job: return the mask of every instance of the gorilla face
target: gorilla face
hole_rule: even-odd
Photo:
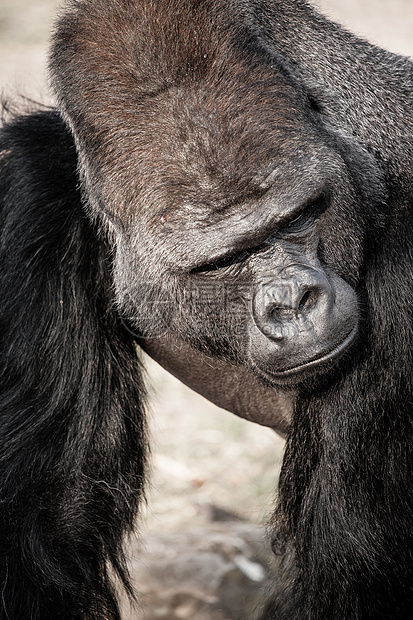
[[[356,290],[363,262],[364,237],[369,226],[369,210],[380,182],[369,155],[359,145],[330,128],[286,63],[263,48],[258,39],[240,49],[237,45],[221,47],[219,37],[203,26],[208,38],[198,38],[194,50],[185,38],[187,49],[180,50],[174,43],[173,15],[158,35],[156,21],[146,24],[149,15],[128,15],[129,33],[124,29],[116,40],[99,42],[111,54],[96,61],[90,39],[99,35],[86,30],[84,24],[94,21],[75,14],[60,35],[53,55],[61,71],[55,77],[61,105],[74,134],[81,157],[81,175],[90,210],[110,231],[114,254],[113,274],[119,310],[137,334],[147,337],[164,336],[168,332],[204,352],[244,366],[270,384],[296,384],[331,367],[355,341],[358,332],[359,312]],[[142,54],[154,54],[152,75],[144,77]],[[104,76],[113,74],[113,58],[122,58],[116,69],[116,82],[108,82]],[[126,46],[132,35],[142,51]]]
[[[176,186],[174,197],[180,204],[169,212],[166,204],[156,230],[144,230],[141,220],[127,242],[121,232],[118,236],[115,277],[121,311],[138,333],[147,336],[162,336],[169,331],[204,352],[246,366],[267,383],[275,385],[293,385],[330,369],[355,340],[358,332],[359,312],[356,289],[362,258],[363,226],[356,216],[361,199],[345,161],[345,155],[318,136],[298,125],[297,147],[292,148],[291,131],[279,142],[288,143],[291,154],[285,152],[279,165],[275,158],[263,171],[258,167],[252,168],[250,185],[242,197],[226,194],[224,206],[216,206],[217,191],[192,203],[183,192],[177,199]],[[142,281],[156,284],[142,289]]]
[[[349,193],[333,191],[335,185],[344,186],[345,173],[340,180],[333,172],[329,173],[327,162],[335,159],[333,153],[320,164],[318,180],[313,167],[310,180],[304,168],[295,167],[300,188],[271,186],[263,198],[255,201],[243,211],[239,207],[234,220],[228,219],[214,231],[208,230],[209,245],[217,248],[209,260],[191,269],[191,276],[197,279],[202,292],[202,283],[208,282],[210,302],[201,299],[203,307],[186,313],[185,325],[197,324],[193,339],[202,340],[213,354],[232,356],[234,361],[246,364],[267,381],[276,384],[296,383],[327,368],[347,350],[356,337],[359,311],[356,293],[352,285],[360,263],[359,248],[343,245],[336,239],[334,227],[340,231],[340,204],[343,199],[349,205]],[[324,249],[326,245],[335,259],[332,265],[327,264]],[[346,271],[350,260],[357,267],[352,271]],[[192,306],[184,301],[181,306],[188,309]],[[237,235],[237,225],[243,230]]]

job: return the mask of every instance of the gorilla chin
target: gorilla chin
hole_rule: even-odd
[[[329,372],[335,367],[344,354],[349,352],[357,341],[359,330],[358,320],[349,332],[344,338],[330,347],[326,346],[315,355],[301,360],[297,363],[291,366],[282,369],[277,368],[277,359],[274,359],[274,365],[269,362],[262,366],[257,359],[253,360],[251,365],[253,370],[258,377],[273,386],[296,386],[300,383],[314,377],[320,376]]]

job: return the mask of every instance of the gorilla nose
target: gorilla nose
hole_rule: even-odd
[[[264,309],[264,314],[268,316],[272,315],[274,319],[282,322],[296,319],[300,313],[305,313],[314,301],[315,297],[314,290],[306,289],[303,291],[297,289],[296,293],[287,289],[281,289],[272,287],[265,292],[267,297]]]
[[[253,314],[256,325],[265,336],[276,342],[281,346],[296,336],[317,330],[317,326],[328,316],[332,309],[334,302],[334,295],[328,279],[321,273],[310,267],[292,267],[284,269],[280,275],[262,283],[256,292],[253,299]]]

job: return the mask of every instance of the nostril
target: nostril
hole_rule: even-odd
[[[311,291],[306,291],[301,298],[301,299],[298,306],[298,310],[299,312],[303,312],[309,308],[312,304],[313,296]]]

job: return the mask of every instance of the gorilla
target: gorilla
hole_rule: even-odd
[[[269,527],[273,551],[281,557],[281,575],[262,617],[268,620],[408,620],[413,614],[413,332],[411,296],[413,285],[412,185],[413,175],[413,65],[409,59],[386,52],[348,33],[299,0],[67,0],[55,28],[50,54],[50,73],[57,109],[6,110],[0,141],[1,246],[0,447],[0,619],[16,620],[119,620],[118,589],[132,596],[123,543],[136,524],[144,494],[147,458],[144,387],[137,343],[190,386],[234,412],[272,427],[287,438],[276,508]]]

